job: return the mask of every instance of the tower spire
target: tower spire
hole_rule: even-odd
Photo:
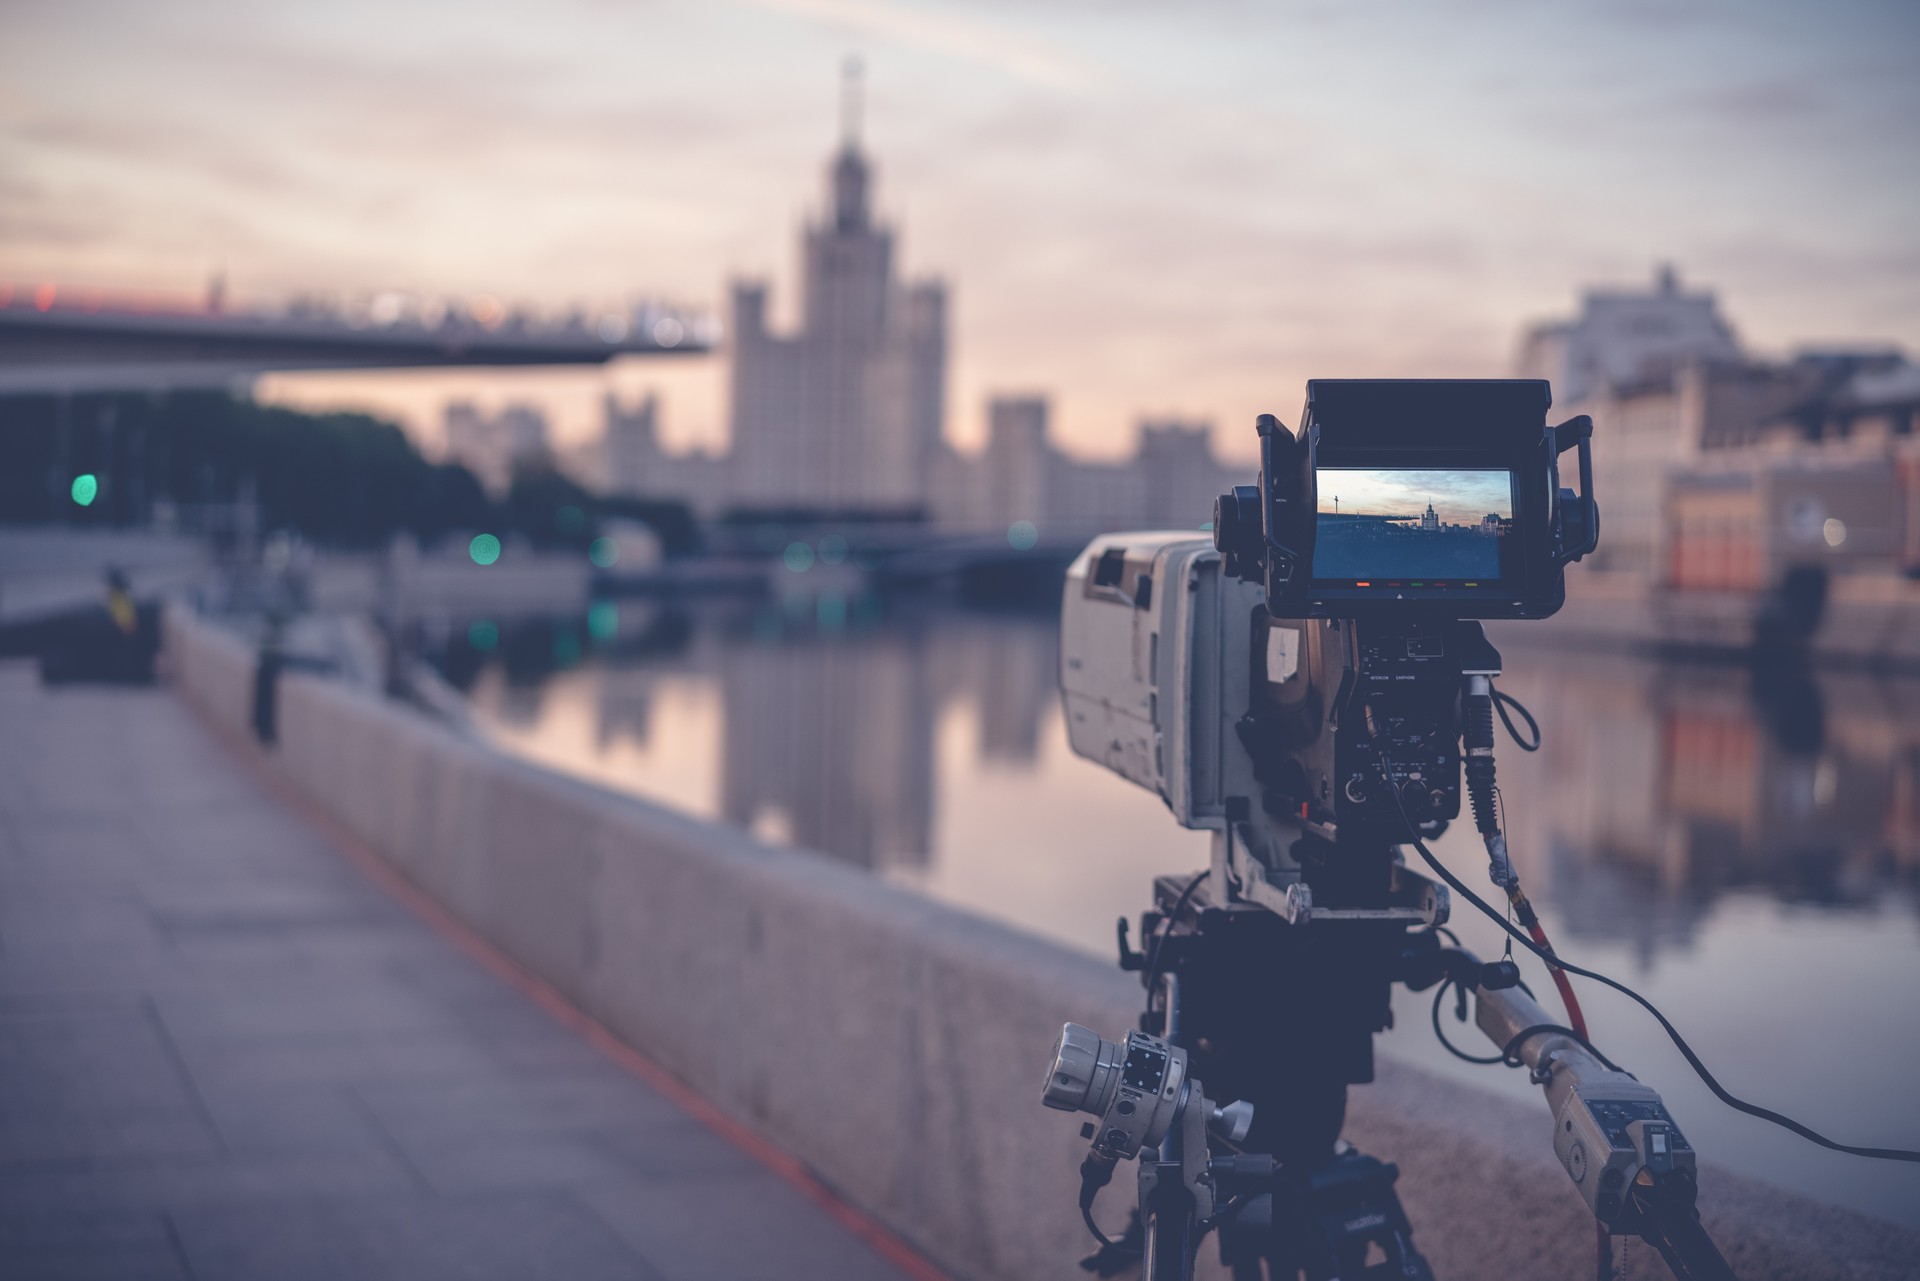
[[[858,150],[860,140],[862,97],[862,65],[858,57],[850,56],[843,61],[841,92],[841,130],[843,146],[850,151]]]

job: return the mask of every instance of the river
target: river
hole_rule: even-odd
[[[1543,750],[1527,756],[1502,739],[1499,764],[1516,863],[1561,952],[1635,986],[1670,1015],[1727,1088],[1846,1142],[1920,1147],[1920,1105],[1912,1089],[1920,1016],[1920,681],[1849,674],[1756,677],[1744,669],[1558,650],[1529,642],[1524,625],[1505,626],[1506,689],[1531,707],[1545,732]],[[1176,828],[1161,800],[1069,752],[1056,688],[1057,634],[1052,618],[874,601],[829,606],[806,601],[669,610],[642,602],[601,603],[586,618],[507,625],[480,620],[451,635],[441,667],[470,697],[486,733],[508,750],[584,778],[843,859],[915,890],[1110,959],[1116,916],[1138,916],[1154,875],[1204,866],[1206,836]],[[1595,1043],[1659,1089],[1704,1159],[1803,1193],[1920,1227],[1920,1167],[1842,1157],[1723,1107],[1699,1083],[1653,1022],[1625,1000],[1583,984]],[[1463,1064],[1440,1050],[1428,1025],[1430,998],[1400,991],[1383,1053],[1541,1106],[1522,1072]],[[1485,862],[1470,823],[1460,823],[1436,847],[1468,884],[1483,884]],[[1461,903],[1452,924],[1485,956],[1499,952],[1497,930]],[[1478,1052],[1471,1027],[1455,1038]]]

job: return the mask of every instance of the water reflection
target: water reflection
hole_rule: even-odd
[[[1513,814],[1523,873],[1541,900],[1555,904],[1571,937],[1631,940],[1645,961],[1665,947],[1689,942],[1720,897],[1732,891],[1756,890],[1785,903],[1864,909],[1891,897],[1911,901],[1920,870],[1920,827],[1914,802],[1920,783],[1920,683],[1853,675],[1813,675],[1803,670],[1664,665],[1619,657],[1556,655],[1509,646],[1507,689],[1533,707],[1545,733],[1541,753],[1501,752],[1501,774],[1508,795],[1528,799]]]
[[[597,638],[581,620],[536,620],[495,627],[497,642],[483,649],[457,628],[438,658],[503,739],[554,763],[754,831],[909,879],[938,882],[941,865],[981,854],[947,845],[941,809],[971,810],[981,772],[1063,776],[1057,804],[1107,811],[1135,790],[1065,756],[1057,738],[1057,634],[1051,618],[912,609],[889,615],[875,607],[826,627],[812,609],[717,607],[696,612],[625,603]],[[1501,752],[1503,781],[1516,853],[1537,901],[1556,907],[1569,937],[1630,942],[1643,961],[1691,940],[1721,895],[1756,890],[1782,902],[1845,909],[1912,901],[1920,875],[1920,682],[1783,670],[1664,665],[1629,658],[1534,651],[1509,643],[1507,689],[1532,707],[1544,730],[1540,753]],[[1157,853],[1181,840],[1165,822],[1131,839]],[[1001,842],[1025,843],[1014,829],[1037,815],[1004,814]],[[1109,923],[1069,941],[1104,950]]]
[[[1920,1123],[1904,1068],[1920,1048],[1920,1011],[1910,992],[1920,961],[1920,681],[1685,666],[1530,648],[1524,627],[1499,636],[1510,672],[1501,685],[1533,708],[1545,735],[1538,754],[1502,748],[1500,769],[1515,857],[1558,942],[1581,961],[1627,978],[1673,1015],[1732,1088],[1846,1139],[1914,1143]],[[835,855],[944,900],[1110,958],[1115,917],[1139,913],[1154,875],[1204,866],[1206,838],[1175,828],[1161,801],[1069,753],[1057,693],[1054,619],[860,603],[831,611],[805,602],[674,611],[623,601],[613,617],[453,628],[438,654],[448,678],[468,689],[483,725],[510,750],[614,787]],[[1723,1109],[1697,1085],[1649,1019],[1598,993],[1588,1006],[1595,1033],[1616,1057],[1652,1072],[1691,1136],[1721,1163],[1822,1198],[1920,1225],[1920,1171],[1830,1155]],[[1441,1054],[1426,1031],[1427,997],[1400,993],[1382,1052],[1537,1105],[1523,1074],[1466,1066]],[[1441,856],[1477,880],[1485,861],[1466,822],[1436,843]],[[1490,924],[1470,916],[1454,922],[1470,946],[1492,955],[1501,946]]]

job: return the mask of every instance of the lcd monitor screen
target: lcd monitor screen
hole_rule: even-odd
[[[1501,579],[1513,523],[1513,479],[1508,470],[1321,468],[1316,471],[1318,502],[1312,572],[1315,580],[1365,586],[1482,586]]]

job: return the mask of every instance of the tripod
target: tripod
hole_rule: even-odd
[[[1155,884],[1156,909],[1143,917],[1144,954],[1122,944],[1122,967],[1142,972],[1150,990],[1141,1028],[1189,1052],[1192,1077],[1218,1096],[1252,1102],[1254,1119],[1237,1156],[1208,1162],[1219,1208],[1214,1215],[1223,1257],[1237,1281],[1328,1281],[1376,1277],[1415,1281],[1433,1276],[1412,1243],[1412,1229],[1393,1189],[1398,1169],[1341,1143],[1347,1086],[1373,1079],[1372,1035],[1386,1027],[1390,986],[1400,966],[1405,922],[1358,920],[1303,929],[1262,908],[1214,905],[1203,882],[1161,878]],[[1191,1206],[1177,1195],[1179,1169],[1191,1158],[1177,1132],[1141,1165],[1143,1277],[1158,1281],[1190,1277],[1198,1234]],[[1336,890],[1321,899],[1336,907],[1342,896]]]

